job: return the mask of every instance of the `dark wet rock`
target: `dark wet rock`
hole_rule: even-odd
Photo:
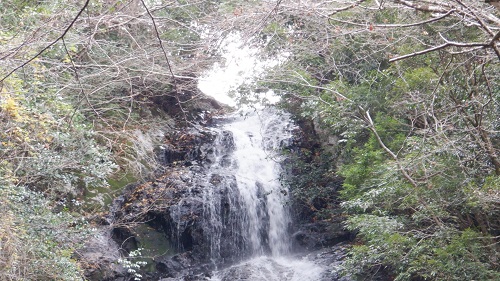
[[[190,252],[184,252],[184,253],[176,255],[172,257],[159,257],[155,259],[156,267],[157,271],[164,277],[176,277],[180,275],[184,271],[194,266],[198,261],[192,256]]]
[[[182,278],[182,280],[205,280],[204,278],[211,276],[210,272],[214,269],[213,265],[208,264],[204,263],[197,258],[191,251],[187,251],[173,256],[162,256],[155,258],[155,262],[156,266],[157,274],[163,278],[178,278]]]
[[[196,83],[192,82],[197,80],[192,73],[184,73],[182,76],[191,78],[182,78],[176,77],[174,83],[178,89],[182,89],[182,91],[176,91],[156,93],[152,93],[150,99],[157,108],[159,108],[165,112],[170,116],[176,119],[180,122],[184,122],[189,124],[196,123],[208,125],[212,122],[212,118],[220,115],[220,111],[225,110],[224,106],[211,97],[205,95],[197,88]],[[149,81],[148,85],[145,90],[150,91],[155,88],[159,89],[163,89],[165,88],[159,85],[153,85],[158,82]]]
[[[164,143],[157,150],[158,158],[161,163],[166,166],[177,165],[183,165],[187,166],[198,165],[205,163],[210,163],[214,161],[213,156],[214,152],[213,143],[216,137],[215,133],[209,130],[192,128],[190,129],[185,129],[176,131],[166,136]]]
[[[318,131],[317,126],[312,120],[299,119],[295,121],[298,126],[294,131],[294,136],[287,146],[289,153],[284,163],[284,180],[290,185],[289,195],[293,223],[292,237],[294,248],[299,251],[312,251],[331,246],[341,242],[350,240],[353,235],[344,228],[345,216],[341,207],[338,193],[343,184],[343,179],[334,173],[337,154],[333,153],[336,148],[336,142],[329,143],[332,147],[325,149],[327,145],[321,135],[323,131]]]
[[[299,228],[292,236],[294,240],[294,244],[300,249],[305,250],[314,250],[335,245],[341,242],[346,241],[351,239],[351,233],[345,230],[341,220],[337,221],[339,222],[323,221],[299,225]]]
[[[211,256],[210,242],[212,233],[206,231],[213,229],[206,217],[210,215],[205,208],[204,203],[207,189],[213,189],[213,194],[220,202],[222,215],[229,213],[231,198],[235,192],[235,176],[207,172],[207,168],[219,158],[230,166],[230,159],[223,156],[235,149],[231,133],[222,131],[222,135],[217,138],[218,144],[214,146],[216,135],[210,132],[180,133],[173,134],[168,142],[173,140],[177,143],[175,152],[171,150],[164,150],[164,164],[168,166],[155,180],[150,181],[130,187],[113,202],[109,221],[110,225],[116,225],[113,231],[113,239],[127,252],[151,244],[148,240],[147,235],[141,235],[137,229],[139,222],[155,231],[163,234],[173,250],[165,255],[156,255],[152,262],[157,278],[174,277],[182,271],[185,277],[194,272],[203,275]],[[222,260],[226,261],[237,252],[240,245],[232,241],[236,239],[221,239],[220,244],[221,251],[219,255]],[[235,217],[223,217],[228,226],[223,226],[221,237],[228,237],[242,235],[239,233],[232,233],[233,227],[237,222]],[[214,151],[216,146],[220,151]]]
[[[343,265],[344,261],[347,257],[347,252],[352,245],[347,242],[343,242],[334,246],[322,248],[322,249],[307,254],[306,258],[311,261],[326,268],[321,277],[318,281],[352,281],[355,279],[347,272],[343,271]],[[392,280],[395,278],[390,276],[385,268],[380,267],[375,269],[373,273],[363,276],[362,280],[371,281],[385,281]]]

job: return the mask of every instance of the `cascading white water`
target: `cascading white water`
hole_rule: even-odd
[[[205,210],[204,219],[209,233],[210,255],[215,264],[233,263],[231,267],[217,271],[211,280],[232,281],[238,280],[259,281],[319,281],[325,269],[310,261],[288,257],[291,250],[291,239],[289,231],[291,220],[286,202],[288,191],[279,183],[280,169],[280,157],[278,152],[291,137],[292,124],[288,115],[279,113],[275,108],[260,111],[250,112],[243,116],[237,115],[227,117],[225,124],[220,127],[222,131],[215,143],[215,161],[210,168],[212,173],[204,190]],[[237,104],[228,94],[229,90],[238,86],[245,80],[251,80],[268,67],[278,64],[286,55],[269,60],[262,61],[255,54],[258,50],[245,46],[239,34],[233,34],[224,41],[223,55],[226,59],[225,65],[214,67],[199,83],[199,89],[221,102],[231,105]],[[270,101],[278,99],[271,91],[260,97]]]
[[[234,121],[223,127],[232,133],[235,144],[235,150],[233,154],[233,160],[236,164],[235,175],[242,203],[246,212],[245,216],[248,222],[248,237],[251,243],[252,253],[260,255],[265,253],[266,248],[270,250],[272,255],[280,255],[288,253],[290,246],[288,228],[290,220],[285,204],[286,191],[282,190],[279,180],[280,169],[277,151],[283,143],[291,138],[290,122],[286,116],[280,116],[274,111],[269,110],[258,112],[254,112],[245,116],[236,117]]]
[[[215,142],[215,160],[210,167],[210,172],[204,192],[205,217],[212,261],[216,263],[239,260],[246,257],[268,254],[276,256],[288,253],[290,248],[288,228],[290,224],[290,219],[286,204],[286,192],[279,182],[280,168],[278,151],[291,137],[291,131],[292,125],[287,115],[279,115],[276,110],[267,109],[260,111],[249,111],[243,114],[241,112],[225,118],[225,123],[218,130],[218,136]],[[229,253],[220,247],[229,247],[237,253]]]
[[[243,115],[238,114],[225,118],[225,123],[221,126],[215,145],[215,160],[211,167],[211,174],[208,178],[205,190],[205,219],[209,235],[211,256],[214,263],[237,262],[248,260],[220,271],[214,276],[212,280],[302,280],[319,280],[322,268],[310,262],[287,258],[291,247],[289,228],[291,221],[288,208],[286,204],[288,191],[280,184],[280,151],[291,139],[293,126],[288,116],[273,109],[267,109],[260,111],[247,112]],[[227,253],[225,248],[229,247],[231,252]]]

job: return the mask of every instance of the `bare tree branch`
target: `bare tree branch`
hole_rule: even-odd
[[[373,27],[382,28],[400,28],[413,27],[438,21],[450,15],[454,12],[457,11],[453,9],[442,15],[438,17],[432,18],[431,19],[419,22],[407,24],[372,24]],[[352,25],[361,26],[366,26],[366,24],[342,20],[334,18],[330,18],[329,20],[334,20],[332,21],[340,22]]]
[[[74,24],[83,12],[87,7],[90,2],[90,0],[86,0],[84,6],[80,9],[78,13],[75,17],[60,36],[55,40],[41,50],[35,55],[25,62],[12,70],[0,80],[0,82],[2,82],[9,77],[16,71],[21,68],[22,68],[34,60],[43,53],[54,45],[59,41],[64,38],[64,37]]]
[[[450,42],[446,42],[446,43],[430,48],[420,51],[405,55],[389,59],[389,62],[393,62],[404,59],[412,57],[435,51],[446,48],[451,46],[460,47],[481,47],[485,48],[491,46],[487,43],[466,43]]]
[[[141,0],[142,5],[143,5],[151,19],[155,30],[155,34],[157,38],[160,45],[160,47],[163,53],[167,63],[168,68],[173,80],[173,84],[176,92],[177,92],[177,86],[175,80],[175,76],[172,69],[167,53],[164,47],[163,42],[160,36],[156,22],[154,17],[143,0]]]

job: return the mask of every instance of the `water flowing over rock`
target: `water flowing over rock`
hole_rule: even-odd
[[[295,127],[290,120],[289,116],[274,109],[241,112],[213,121],[213,127],[184,130],[168,136],[164,146],[159,149],[160,159],[166,167],[164,173],[153,181],[133,186],[115,201],[113,215],[109,222],[114,226],[114,238],[125,253],[138,248],[145,248],[151,256],[148,278],[152,280],[242,280],[328,280],[323,278],[324,266],[309,259],[291,258],[293,240],[300,236],[304,240],[305,234],[297,235],[290,216],[289,191],[280,183],[282,155],[281,150],[292,146]],[[145,228],[150,229],[146,236]],[[147,250],[155,247],[156,251]]]

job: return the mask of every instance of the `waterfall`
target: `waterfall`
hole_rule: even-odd
[[[281,185],[279,181],[280,171],[280,161],[279,150],[290,140],[292,125],[287,114],[279,114],[277,110],[267,109],[267,110],[239,113],[229,116],[218,129],[219,133],[215,142],[214,158],[204,191],[205,205],[204,209],[206,226],[210,236],[210,255],[215,263],[222,261],[236,261],[241,258],[264,255],[279,256],[287,254],[290,250],[289,233],[290,218],[286,203],[287,197],[287,192]]]
[[[291,239],[289,231],[291,220],[287,202],[288,191],[279,181],[280,173],[281,149],[288,145],[292,137],[293,126],[287,114],[281,113],[274,109],[241,113],[224,118],[221,122],[214,145],[213,158],[204,186],[204,226],[210,245],[210,256],[214,264],[225,265],[234,264],[217,272],[211,280],[217,281],[241,280],[268,281],[289,280],[306,281],[318,280],[324,270],[319,266],[307,261],[288,257],[291,250]]]
[[[289,251],[289,238],[288,227],[290,220],[285,204],[286,198],[286,190],[282,190],[279,180],[280,169],[278,151],[283,143],[291,138],[290,123],[286,116],[279,116],[276,112],[268,110],[237,118],[224,127],[232,133],[235,144],[235,150],[233,154],[236,181],[242,204],[244,208],[242,219],[246,219],[248,226],[248,238],[251,244],[252,253],[262,255],[267,248],[273,256],[285,254]]]
[[[273,108],[268,108],[260,110],[243,111],[214,120],[212,127],[181,134],[175,138],[184,150],[164,149],[165,157],[171,163],[170,170],[157,181],[141,185],[136,200],[149,200],[152,192],[157,192],[162,197],[157,201],[170,203],[166,208],[149,210],[148,225],[165,234],[175,251],[154,257],[155,269],[159,277],[173,277],[167,280],[198,280],[191,277],[201,275],[199,280],[228,281],[241,280],[264,281],[308,281],[331,280],[323,278],[326,264],[303,253],[294,253],[292,246],[292,231],[298,232],[292,225],[289,192],[279,179],[282,175],[283,149],[292,147],[293,133],[297,129],[290,119],[290,115]]]

